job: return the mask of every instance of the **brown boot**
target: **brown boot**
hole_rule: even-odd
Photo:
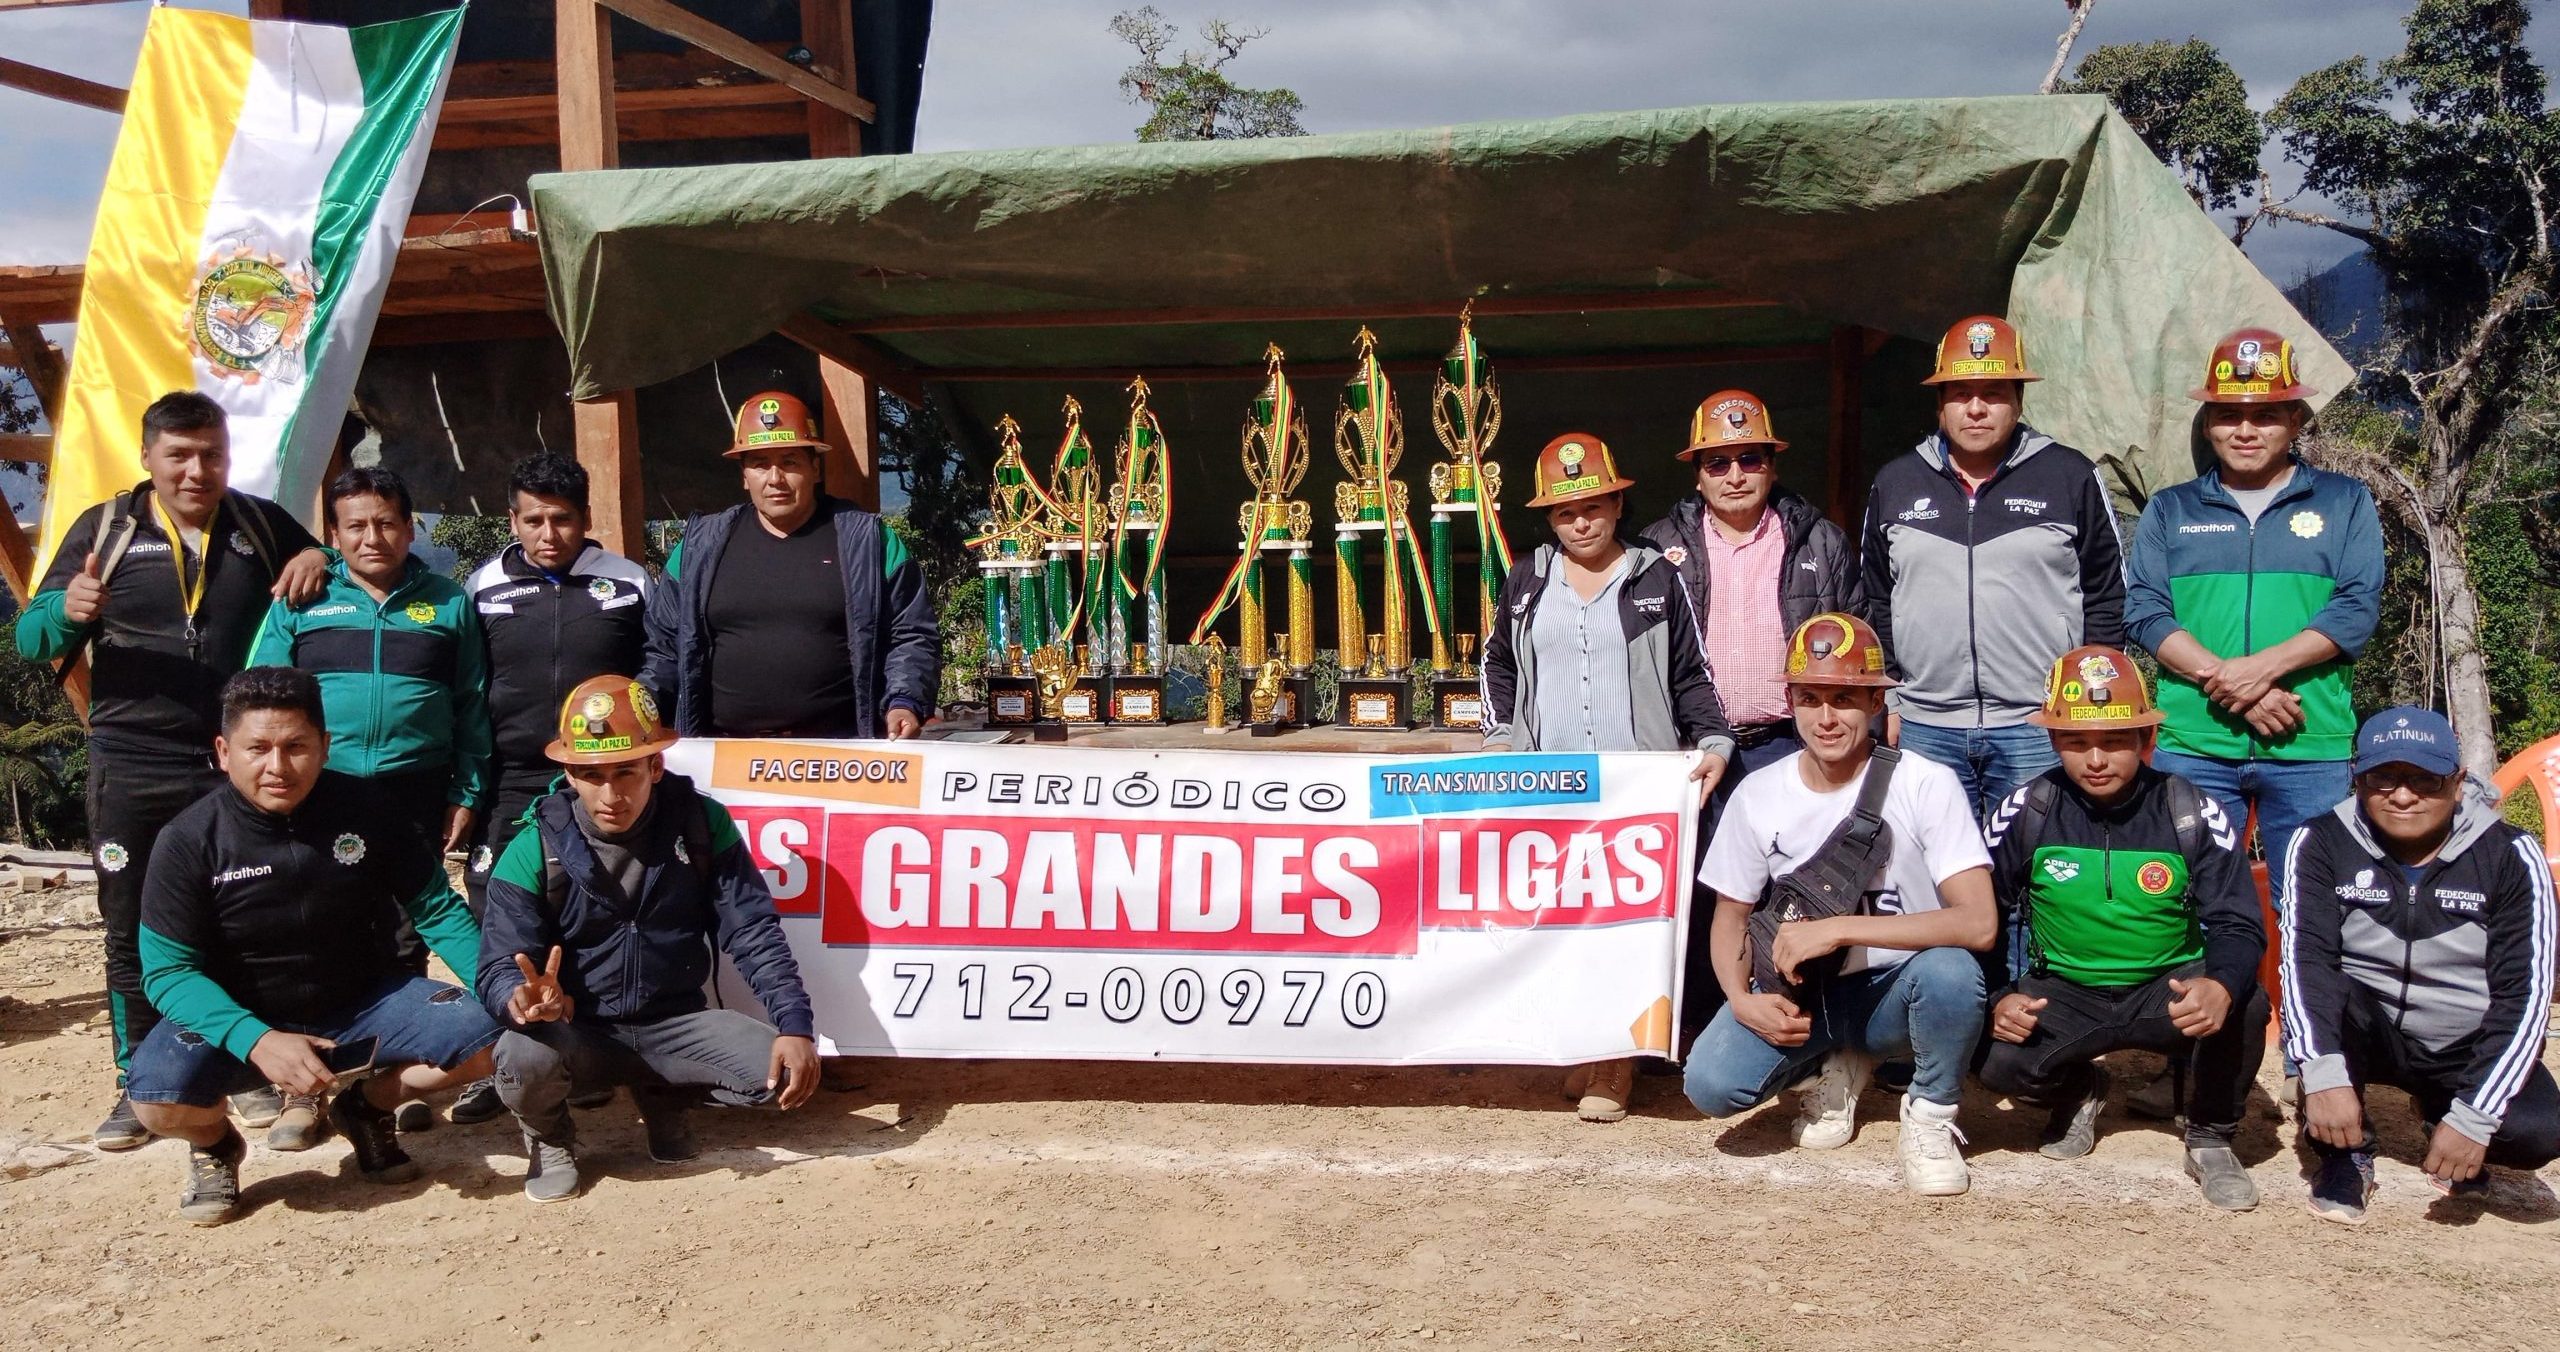
[[[1583,1068],[1589,1072],[1577,1110],[1581,1120],[1595,1122],[1616,1122],[1625,1118],[1632,1093],[1636,1061],[1632,1058],[1597,1063]]]

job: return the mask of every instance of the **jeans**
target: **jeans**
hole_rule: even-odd
[[[735,1010],[709,1009],[644,1023],[617,1023],[588,1019],[538,1023],[508,1030],[496,1048],[496,1082],[501,1099],[530,1133],[550,1145],[573,1144],[575,1131],[566,1101],[574,1094],[628,1085],[645,1118],[655,1111],[679,1110],[705,1099],[728,1106],[761,1106],[775,1097],[768,1085],[775,1028]]]
[[[1900,748],[1950,768],[1957,774],[1977,821],[1986,821],[1997,806],[2020,786],[2060,764],[2047,731],[2035,726],[1976,727],[1928,725],[1906,718],[1901,723]]]
[[[1809,1011],[1813,1028],[1806,1042],[1790,1049],[1773,1046],[1739,1021],[1730,1005],[1720,1011],[1690,1050],[1683,1089],[1700,1112],[1711,1118],[1732,1117],[1761,1103],[1813,1071],[1828,1053],[1844,1047],[1883,1059],[1909,1059],[1914,1065],[1910,1095],[1940,1105],[1956,1104],[1985,1016],[1981,963],[1971,951],[1950,947],[1920,950],[1899,964],[1840,975],[1824,982]]]
[[[2257,808],[2257,832],[2270,868],[2270,884],[2281,886],[2280,860],[2295,833],[2348,798],[2352,791],[2352,776],[2348,761],[2235,761],[2191,756],[2162,749],[2155,752],[2151,762],[2156,769],[2183,777],[2220,807],[2236,831],[2246,826],[2250,806]],[[2286,909],[2288,899],[2279,893],[2272,898],[2280,914]]]
[[[369,1038],[377,1040],[372,1064],[382,1068],[418,1064],[451,1070],[497,1041],[501,1032],[484,1008],[459,987],[397,972],[361,1004],[313,1023],[279,1023],[279,1027],[344,1045]],[[267,1083],[264,1074],[203,1036],[163,1020],[133,1053],[129,1094],[137,1102],[208,1107],[220,1104],[227,1095],[245,1092]]]
[[[2190,1146],[2228,1145],[2236,1135],[2249,1089],[2264,1059],[2267,995],[2253,982],[2237,993],[2221,1030],[2199,1041],[2179,1031],[2169,1016],[2171,977],[2190,981],[2206,974],[2202,962],[2188,964],[2142,985],[2116,988],[2090,987],[2052,975],[2029,975],[2017,984],[2017,993],[2048,1002],[2037,1015],[2037,1026],[2023,1044],[1987,1039],[1979,1078],[1992,1091],[2049,1109],[2078,1103],[2097,1082],[2093,1059],[2110,1051],[2137,1048],[2192,1056],[2193,1083],[2186,1140]]]
[[[1681,1042],[1693,1041],[1724,1002],[1709,956],[1709,936],[1715,899],[1710,889],[1692,879],[1693,896],[1685,945],[1680,1022]],[[1803,745],[1791,723],[1774,726],[1768,740],[1753,746],[1737,748],[1722,779],[1700,812],[1698,856],[1702,859],[1725,810],[1743,778],[1800,750]]]
[[[97,867],[98,904],[102,920],[114,1060],[122,1073],[139,1047],[161,1020],[143,992],[139,940],[144,881],[158,835],[177,814],[225,782],[205,746],[159,752],[114,747],[92,740],[88,764],[87,811]]]

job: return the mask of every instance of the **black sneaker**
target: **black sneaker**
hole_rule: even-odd
[[[369,1182],[392,1184],[409,1181],[418,1175],[418,1167],[399,1145],[393,1113],[372,1105],[363,1095],[363,1081],[339,1092],[330,1104],[330,1119],[353,1147],[359,1170]]]
[[[2311,1213],[2322,1219],[2348,1225],[2362,1225],[2366,1219],[2366,1209],[2374,1190],[2374,1155],[2368,1149],[2322,1152],[2317,1172],[2312,1182],[2308,1203]]]
[[[242,1126],[252,1129],[263,1129],[273,1124],[283,1111],[284,1104],[282,1092],[272,1085],[264,1085],[247,1092],[230,1096],[230,1105],[232,1112]]]
[[[684,1163],[699,1157],[699,1149],[690,1127],[688,1109],[681,1105],[653,1105],[643,1113],[643,1125],[651,1160],[663,1164]]]
[[[493,1120],[507,1111],[498,1093],[493,1079],[482,1079],[465,1087],[448,1112],[449,1119],[456,1125],[472,1125]]]
[[[246,1142],[237,1130],[227,1127],[224,1140],[212,1148],[190,1147],[178,1210],[180,1217],[200,1227],[224,1223],[234,1215],[239,1199],[238,1169],[245,1156]]]
[[[394,1115],[396,1131],[406,1134],[419,1134],[432,1130],[436,1121],[432,1108],[425,1101],[413,1099],[401,1102]]]
[[[92,1140],[96,1148],[105,1151],[124,1151],[137,1148],[153,1139],[152,1133],[141,1125],[127,1096],[120,1092],[109,1115],[93,1129]]]

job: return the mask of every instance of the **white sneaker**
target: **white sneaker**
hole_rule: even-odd
[[[1798,1114],[1790,1129],[1791,1141],[1801,1148],[1817,1150],[1839,1149],[1849,1144],[1855,1135],[1857,1100],[1870,1081],[1877,1062],[1872,1056],[1845,1048],[1829,1053],[1818,1076],[1799,1092]]]
[[[1900,1112],[1901,1132],[1899,1155],[1906,1187],[1922,1196],[1951,1196],[1969,1191],[1969,1171],[1958,1145],[1966,1140],[1956,1125],[1957,1106],[1932,1103],[1904,1094]]]

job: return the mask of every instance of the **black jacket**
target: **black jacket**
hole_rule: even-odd
[[[2556,917],[2552,873],[2538,842],[2500,818],[2493,793],[2473,781],[2443,847],[2412,883],[2374,837],[2353,797],[2296,834],[2279,865],[2289,906],[2283,917],[2283,1028],[2289,1055],[2302,1064],[2306,1093],[2350,1085],[2342,1049],[2343,1010],[2350,981],[2368,991],[2402,1034],[2432,1052],[2468,1062],[2447,1121],[2484,1145],[2493,1137],[2511,1101],[2541,1059],[2552,994]]]
[[[636,563],[591,542],[556,582],[527,560],[520,544],[511,544],[476,570],[465,585],[475,605],[488,656],[487,701],[499,773],[551,770],[543,750],[556,735],[561,703],[578,684],[597,675],[639,676],[645,659],[647,575]]]
[[[1861,573],[1853,561],[1847,535],[1806,498],[1784,487],[1774,489],[1767,508],[1778,514],[1785,541],[1777,601],[1784,630],[1790,634],[1817,613],[1841,612],[1867,619],[1867,600]],[[1691,609],[1703,627],[1710,610],[1712,583],[1705,544],[1706,503],[1694,490],[1676,502],[1668,515],[1645,529],[1641,538],[1658,548],[1677,567],[1688,592]]]
[[[1649,544],[1628,541],[1630,575],[1619,589],[1619,620],[1627,643],[1634,729],[1639,747],[1648,750],[1704,749],[1730,758],[1735,744],[1708,671],[1678,570]],[[1485,737],[1522,751],[1545,750],[1535,720],[1536,655],[1530,640],[1537,605],[1559,553],[1552,545],[1543,545],[1516,563],[1504,582],[1493,632],[1487,636],[1481,672],[1486,709]]]

